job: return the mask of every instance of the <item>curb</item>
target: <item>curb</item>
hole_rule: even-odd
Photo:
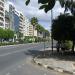
[[[11,47],[16,46],[27,45],[25,44],[14,44],[12,45],[6,45],[0,46],[0,48],[7,47]],[[29,44],[33,44],[33,43],[26,43]],[[34,44],[38,44],[39,43],[35,43]]]
[[[71,74],[75,74],[75,72],[72,72],[61,69],[63,68],[56,67],[52,67],[48,65],[44,64],[42,64],[42,63],[35,60],[35,58],[31,59],[33,60],[33,62],[39,66],[41,66],[49,70],[53,70],[61,73]]]

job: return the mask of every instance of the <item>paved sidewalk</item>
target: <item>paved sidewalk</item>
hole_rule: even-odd
[[[67,60],[62,60],[57,58],[57,57],[43,58],[38,58],[36,57],[33,59],[34,63],[35,63],[48,69],[51,69],[59,72],[63,72],[71,74],[75,74],[75,61]],[[72,57],[71,59],[73,59]],[[62,57],[63,57],[63,56],[62,55]]]

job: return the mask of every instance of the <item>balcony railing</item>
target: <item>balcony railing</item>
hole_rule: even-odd
[[[4,12],[4,9],[1,5],[0,7],[0,11]]]
[[[5,25],[2,23],[4,22],[0,20],[0,26],[1,26]]]
[[[4,18],[4,16],[2,15],[0,15],[0,18]]]
[[[5,0],[1,0],[0,2],[4,3]]]

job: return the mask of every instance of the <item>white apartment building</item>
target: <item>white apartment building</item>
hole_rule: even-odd
[[[25,17],[23,30],[24,30],[24,36],[29,36],[29,27],[30,23],[28,19]]]
[[[34,29],[33,31],[33,25],[31,25],[30,21],[28,20],[30,19],[28,19],[24,16],[22,12],[17,11],[14,5],[14,3],[13,5],[10,1],[6,7],[7,12],[9,12],[9,19],[7,15],[6,14],[5,22],[6,28],[9,28],[14,31],[18,31],[18,28],[19,30],[19,32],[23,34],[23,36],[34,36],[32,35],[37,36],[37,30]],[[19,24],[19,28],[18,27]],[[7,4],[7,3],[6,2],[6,4]],[[9,24],[10,24],[10,25],[9,26]],[[34,32],[34,33],[33,34],[33,32]]]
[[[5,11],[5,29],[10,29],[10,23],[9,12],[7,11]]]
[[[33,27],[30,23],[29,28],[29,36],[33,36],[34,35],[33,32]]]
[[[37,29],[36,31],[35,26],[33,30],[33,25],[30,24],[29,27],[29,36],[36,36],[37,38]]]
[[[23,30],[24,22],[24,15],[21,13],[20,12],[19,19],[19,32],[23,34]]]
[[[5,0],[0,0],[0,27],[4,29],[5,29],[5,11],[4,6],[5,8],[4,3],[5,5]]]

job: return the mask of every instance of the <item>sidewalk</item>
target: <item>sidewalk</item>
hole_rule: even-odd
[[[54,56],[53,56],[46,58],[40,58],[36,57],[33,59],[34,63],[38,64],[39,66],[43,66],[45,68],[54,70],[59,72],[63,72],[71,74],[75,74],[75,60],[71,61],[73,60],[66,60],[68,57],[68,59],[72,59],[75,58],[75,56],[69,57],[71,56],[66,56],[66,59],[61,59],[61,57],[65,58],[65,56],[63,56],[63,55],[58,58],[55,54]],[[49,50],[48,48],[47,50]]]

